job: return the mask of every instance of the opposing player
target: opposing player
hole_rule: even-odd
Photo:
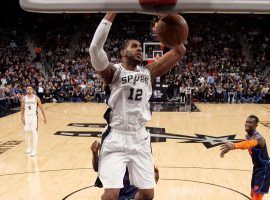
[[[24,125],[25,134],[26,148],[26,153],[31,155],[32,156],[36,156],[37,154],[38,134],[38,108],[40,108],[44,121],[45,125],[47,123],[46,114],[45,116],[45,111],[40,100],[33,92],[34,91],[32,86],[27,86],[26,91],[27,94],[22,98],[21,105],[21,118],[22,122]],[[33,136],[32,149],[31,146],[31,142],[30,131],[32,131]]]
[[[268,193],[270,184],[270,162],[268,154],[265,140],[256,130],[259,121],[258,116],[252,115],[247,118],[245,125],[245,129],[247,133],[246,136],[246,141],[241,142],[237,143],[226,143],[221,146],[221,157],[222,157],[231,150],[238,149],[243,149],[241,150],[247,149],[251,156],[253,164],[253,171],[251,183],[251,194],[252,200],[262,200],[265,193]]]
[[[129,173],[129,177],[131,185],[135,185],[140,190],[135,196],[135,200],[150,200],[154,198],[154,193],[155,181],[154,176],[153,161],[150,144],[150,136],[145,128],[145,124],[151,117],[150,106],[148,102],[152,93],[151,81],[157,77],[166,73],[175,66],[176,62],[182,59],[186,50],[183,44],[181,44],[164,55],[157,62],[149,64],[148,66],[140,66],[142,59],[142,48],[140,43],[136,40],[128,40],[123,46],[121,51],[122,63],[113,65],[109,63],[107,56],[103,48],[113,21],[116,15],[115,13],[108,13],[100,23],[95,33],[89,49],[91,60],[93,66],[106,84],[110,85],[111,93],[108,104],[111,109],[109,124],[110,128],[110,133],[104,140],[100,152],[99,165],[98,170],[101,181],[105,190],[102,196],[102,200],[117,200],[119,197],[119,192],[123,185],[123,179],[127,166]]]

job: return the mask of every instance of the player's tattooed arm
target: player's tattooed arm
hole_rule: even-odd
[[[152,63],[147,66],[151,74],[151,80],[155,80],[156,77],[161,76],[165,74],[169,71],[174,67],[175,67],[177,62],[179,61],[184,57],[186,50],[185,46],[182,44],[181,43],[178,47],[173,49],[165,54],[156,62]]]
[[[260,148],[264,148],[264,147],[266,144],[266,142],[264,138],[263,137],[259,137],[258,139],[257,137],[257,141]]]

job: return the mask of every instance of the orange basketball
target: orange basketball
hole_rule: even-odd
[[[157,36],[160,42],[164,44],[166,46],[173,48],[177,46],[187,40],[188,34],[188,26],[186,20],[181,16],[177,14],[169,14],[165,16],[160,18],[157,24],[156,31],[157,29]]]

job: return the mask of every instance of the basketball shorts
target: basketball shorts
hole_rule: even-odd
[[[268,193],[270,185],[270,165],[268,164],[267,163],[264,167],[258,168],[254,168],[253,171],[251,183],[251,188],[257,193],[261,193],[265,194]]]
[[[102,183],[104,188],[123,188],[123,179],[127,167],[129,172],[130,185],[133,185],[140,189],[151,189],[155,187],[154,170],[153,158],[152,155],[150,141],[150,134],[145,129],[145,128],[138,132],[125,132],[111,128],[111,130],[107,137],[104,140],[101,149],[99,159],[99,177]]]
[[[31,131],[37,131],[38,127],[38,120],[36,115],[32,116],[25,116],[25,123],[24,130],[28,132]]]

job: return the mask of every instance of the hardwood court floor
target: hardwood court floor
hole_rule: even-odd
[[[152,144],[155,162],[160,170],[160,180],[155,191],[155,200],[178,200],[182,199],[193,200],[244,200],[249,198],[252,163],[247,151],[240,150],[231,152],[222,160],[219,156],[219,146],[215,146],[228,139],[234,140],[228,135],[236,135],[234,139],[243,139],[245,135],[244,124],[246,117],[251,114],[256,114],[264,124],[259,124],[258,131],[266,138],[268,146],[270,146],[270,137],[268,125],[270,125],[270,105],[238,104],[195,104],[202,112],[154,112],[151,121],[147,124],[154,132],[152,137],[156,137],[156,142]],[[23,127],[19,119],[19,113],[0,118],[0,175],[0,200],[60,200],[72,193],[74,193],[65,199],[71,200],[99,200],[103,189],[87,187],[93,185],[96,175],[92,170],[90,144],[100,138],[90,137],[62,136],[65,135],[74,135],[80,131],[84,134],[90,131],[102,131],[100,127],[82,127],[90,123],[104,123],[102,116],[106,108],[106,104],[79,104],[45,104],[48,124],[44,126],[40,116],[39,129],[39,140],[38,157],[32,158],[25,154],[25,147]],[[163,132],[159,136],[165,140],[164,135],[166,131],[166,137],[175,137],[162,142],[155,134]],[[71,123],[81,123],[74,126],[66,126]],[[58,131],[63,131],[58,135],[53,135]],[[168,134],[176,134],[180,137],[173,136]],[[269,194],[263,199],[269,199]],[[178,143],[186,141],[190,143]]]

